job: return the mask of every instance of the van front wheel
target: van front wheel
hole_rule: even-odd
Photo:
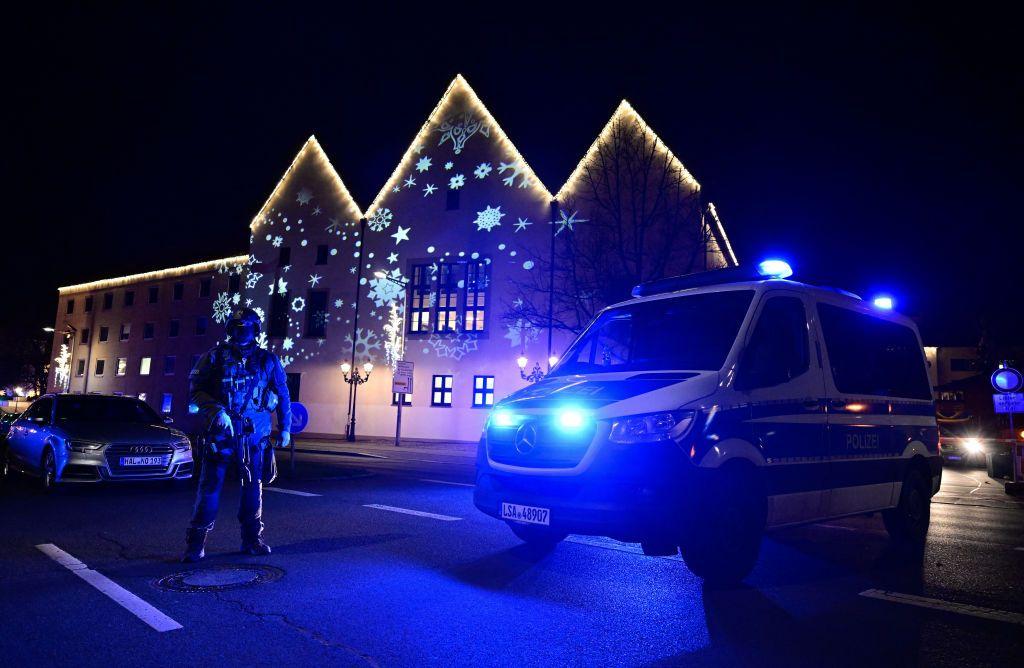
[[[703,503],[692,510],[695,514],[679,548],[688,569],[711,585],[726,585],[738,583],[750,573],[757,561],[765,525],[767,505],[766,498],[755,469],[751,466],[735,465],[715,472],[716,478],[710,482]]]
[[[884,525],[893,540],[899,544],[918,549],[923,548],[930,522],[930,490],[928,482],[919,470],[913,469],[908,472],[903,482],[897,507],[883,512]]]

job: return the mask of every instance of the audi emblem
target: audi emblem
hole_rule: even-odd
[[[129,451],[133,454],[147,454],[152,453],[153,449],[152,446],[144,445],[139,446],[132,446]]]

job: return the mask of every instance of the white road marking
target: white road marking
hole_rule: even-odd
[[[306,492],[277,487],[264,487],[264,491],[270,491],[288,494],[305,497],[318,497],[322,495],[318,494]]]
[[[457,521],[463,519],[458,517],[421,511],[379,504],[364,504],[364,507],[372,508],[399,513],[431,518],[446,521]]]
[[[419,479],[420,481],[427,482],[456,486],[469,487],[475,487],[474,484],[449,481],[434,479]]]
[[[870,589],[862,592],[858,595],[865,597],[961,614],[1020,625],[1024,625],[1024,614],[1017,613],[951,602],[919,596],[875,589]]]
[[[70,570],[76,575],[123,607],[159,633],[184,628],[180,624],[151,605],[98,572],[90,569],[82,562],[53,544],[40,544],[35,547],[61,565]]]

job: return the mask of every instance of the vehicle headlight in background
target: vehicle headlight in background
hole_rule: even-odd
[[[104,443],[79,440],[69,440],[67,443],[67,448],[74,452],[89,454],[99,452],[105,445]]]
[[[647,442],[668,441],[685,435],[692,425],[695,415],[694,411],[668,411],[662,412],[616,418],[612,423],[609,439],[612,443],[627,444]]]
[[[179,452],[184,452],[190,450],[191,447],[190,442],[187,438],[176,441],[172,445],[174,449]]]
[[[983,442],[978,438],[973,437],[964,439],[963,444],[964,449],[970,454],[977,454],[983,452]]]

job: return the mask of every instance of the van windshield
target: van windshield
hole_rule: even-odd
[[[566,353],[549,376],[611,372],[662,370],[717,370],[722,367],[752,300],[753,290],[730,290],[636,303],[603,312]]]

